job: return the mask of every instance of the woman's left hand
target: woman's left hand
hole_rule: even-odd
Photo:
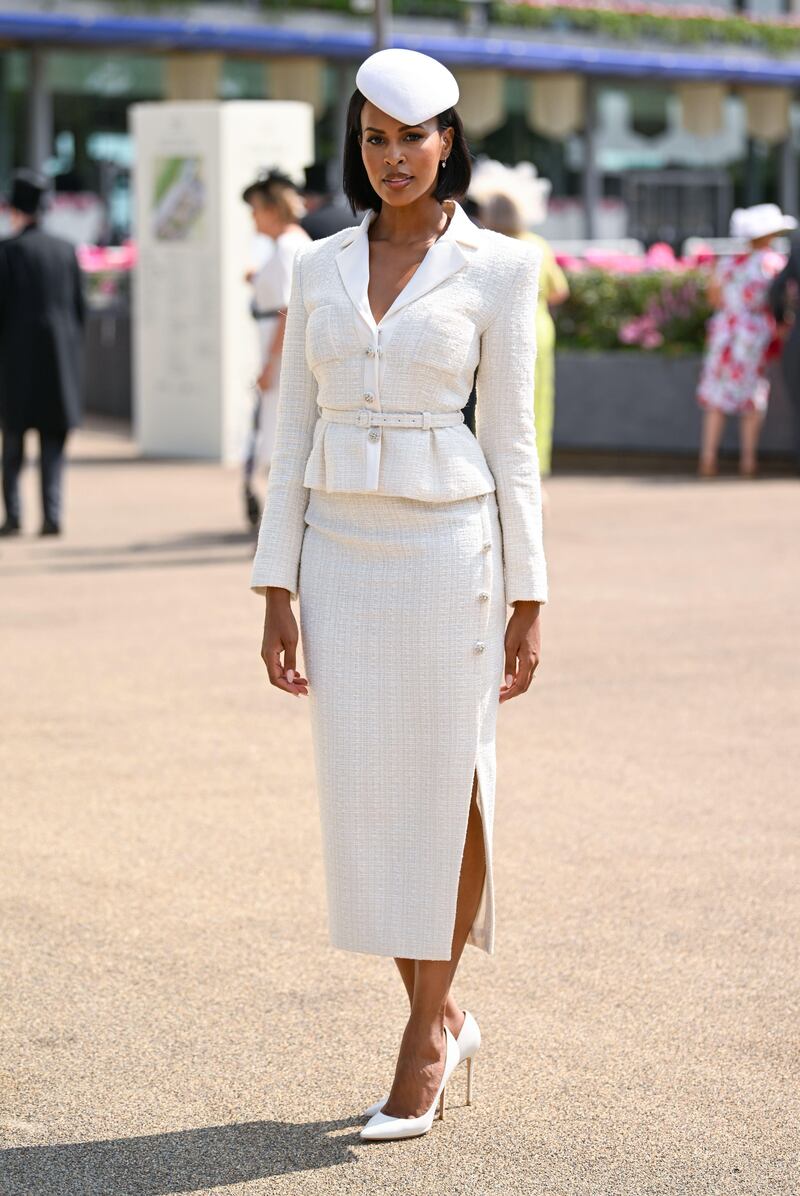
[[[540,603],[531,601],[520,601],[514,604],[514,612],[510,618],[505,632],[505,684],[500,687],[500,703],[520,695],[528,689],[540,661],[541,653]]]

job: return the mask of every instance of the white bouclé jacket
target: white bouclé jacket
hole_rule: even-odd
[[[250,586],[259,593],[269,586],[285,587],[296,598],[309,488],[399,496],[430,502],[452,501],[495,490],[502,531],[506,602],[548,599],[542,536],[541,499],[533,413],[536,308],[540,252],[530,244],[475,227],[456,202],[450,223],[378,325],[368,304],[370,210],[360,225],[315,243],[297,254],[285,334],[275,446]],[[476,436],[459,416],[476,381]]]

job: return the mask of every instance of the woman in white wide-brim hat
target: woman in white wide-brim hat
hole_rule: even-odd
[[[540,658],[539,611],[547,596],[533,404],[538,250],[474,225],[457,201],[470,185],[470,157],[457,111],[457,80],[441,63],[420,53],[395,49],[378,52],[361,66],[347,116],[343,188],[354,210],[366,211],[361,224],[302,249],[296,258],[284,342],[276,441],[251,585],[267,598],[262,653],[272,685],[291,695],[309,695],[332,946],[394,957],[411,1004],[390,1093],[370,1109],[364,1139],[406,1138],[429,1131],[454,1067],[467,1060],[468,1080],[481,1037],[476,1020],[455,1001],[451,982],[466,942],[490,953],[494,950],[493,826],[496,722],[499,705],[528,691]],[[290,602],[298,597],[306,678],[297,668],[298,628]],[[477,392],[475,436],[463,421],[474,380]]]
[[[771,283],[785,264],[785,258],[772,248],[773,238],[798,227],[795,219],[782,213],[776,204],[762,204],[732,212],[730,234],[749,243],[747,250],[725,262],[718,271],[709,291],[712,304],[717,310],[709,322],[703,366],[697,393],[698,402],[704,412],[699,468],[700,477],[713,477],[718,472],[718,453],[726,417],[732,415],[740,416],[740,475],[753,477],[757,470],[758,441],[769,398],[769,381],[765,374],[767,351],[775,332],[775,322],[768,305],[768,294]]]

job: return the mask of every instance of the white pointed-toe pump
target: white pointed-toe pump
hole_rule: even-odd
[[[459,1049],[459,1063],[467,1061],[467,1091],[466,1104],[471,1105],[472,1101],[474,1057],[481,1044],[481,1034],[477,1021],[469,1011],[465,1011],[465,1019],[455,1041]],[[382,1109],[388,1098],[388,1094],[369,1107],[362,1115],[366,1118],[370,1118]]]
[[[445,1090],[447,1082],[460,1061],[460,1054],[455,1038],[447,1027],[445,1027],[446,1053],[442,1078],[434,1100],[429,1109],[423,1115],[408,1118],[388,1116],[379,1111],[375,1113],[361,1131],[360,1137],[365,1140],[380,1141],[410,1138],[426,1134],[431,1128],[438,1108],[440,1118],[444,1119],[445,1103]]]

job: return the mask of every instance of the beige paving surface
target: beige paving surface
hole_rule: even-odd
[[[500,710],[497,826],[498,952],[491,959],[468,947],[459,994],[482,1024],[486,1044],[476,1066],[476,1106],[463,1108],[464,1075],[456,1073],[447,1120],[417,1142],[369,1146],[358,1141],[356,1114],[386,1088],[405,1012],[390,962],[329,949],[306,706],[267,687],[259,658],[261,603],[247,591],[250,544],[240,533],[236,475],[209,465],[136,462],[124,441],[96,432],[81,435],[69,479],[68,536],[59,543],[28,538],[0,546],[3,1006],[0,1069],[0,1191],[5,1196],[145,1196],[183,1192],[337,1196],[344,1193],[506,1196],[797,1196],[800,1062],[799,848],[800,483],[568,478],[553,480],[548,532],[552,584],[543,667],[531,693]]]

